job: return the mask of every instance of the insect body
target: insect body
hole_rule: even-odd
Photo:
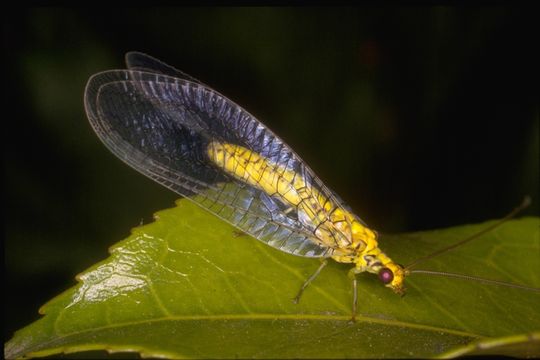
[[[303,285],[296,299],[327,263],[324,259],[331,258],[339,262],[355,264],[350,273],[354,287],[353,318],[356,310],[356,281],[354,274],[362,272],[376,273],[385,285],[400,294],[404,294],[403,278],[412,271],[395,263],[379,249],[375,232],[367,227],[314,173],[289,146],[254,117],[230,100],[194,78],[147,55],[134,52],[126,54],[127,70],[113,70],[99,73],[91,77],[85,90],[85,107],[90,123],[101,140],[114,154],[140,172],[189,199],[261,241],[282,251],[296,255],[323,259],[322,265]]]
[[[379,273],[381,269],[390,270],[393,275],[391,280],[387,281],[387,285],[399,293],[404,292],[402,270],[400,266],[396,264],[378,248],[376,233],[364,225],[355,215],[334,203],[320,192],[309,184],[304,177],[280,164],[271,162],[259,155],[239,145],[224,144],[214,141],[209,144],[207,150],[209,158],[220,168],[237,179],[246,183],[278,199],[289,208],[284,212],[295,212],[302,226],[309,229],[313,235],[310,240],[322,247],[327,247],[332,258],[339,262],[355,264],[354,273],[365,272]]]

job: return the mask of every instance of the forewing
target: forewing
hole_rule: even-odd
[[[326,257],[331,255],[333,249],[320,244],[313,234],[313,229],[299,221],[294,211],[287,212],[287,206],[278,199],[234,178],[209,162],[205,149],[209,141],[215,140],[242,145],[288,167],[296,169],[306,176],[312,178],[295,154],[279,139],[248,113],[229,100],[201,84],[154,73],[124,70],[116,70],[93,75],[86,87],[85,106],[92,126],[105,145],[121,159],[137,170],[176,192],[189,198],[245,232],[274,247],[292,254],[313,257]]]
[[[126,53],[125,60],[128,69],[164,75],[185,80],[196,83],[209,88],[206,84],[174,67],[163,62],[145,53],[134,51]],[[339,207],[351,213],[353,212],[348,205],[336,194],[328,188],[323,185],[313,174],[314,173],[305,166],[303,167],[306,173],[314,179],[315,182],[320,184],[320,186],[323,190],[324,195]],[[356,217],[359,222],[366,225],[360,218]],[[277,138],[271,131],[267,129],[273,136]],[[290,153],[295,153],[289,149]],[[254,121],[258,121],[255,118]],[[221,96],[225,98],[222,94]],[[295,156],[299,159],[297,155]]]

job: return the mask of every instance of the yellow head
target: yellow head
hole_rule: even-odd
[[[384,265],[386,266],[380,268],[378,272],[378,276],[381,281],[385,284],[385,286],[390,288],[396,293],[400,295],[404,295],[406,290],[403,283],[404,283],[405,272],[402,266],[394,263],[390,262]]]
[[[377,274],[380,280],[385,286],[391,288],[396,294],[404,295],[405,291],[404,283],[404,279],[408,273],[402,266],[395,263],[376,246],[375,246],[368,250],[362,250],[351,256],[333,256],[334,259],[339,262],[354,262],[356,267],[351,270],[355,273],[368,272]]]

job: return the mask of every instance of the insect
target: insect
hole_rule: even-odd
[[[419,263],[463,244],[480,235],[475,235],[418,260],[407,266],[398,265],[379,248],[375,231],[371,229],[332,191],[327,187],[287,144],[249,113],[221,94],[194,78],[154,58],[139,52],[126,53],[127,70],[112,70],[95,74],[89,79],[85,92],[85,108],[91,125],[103,143],[117,156],[133,168],[168,188],[184,196],[248,234],[273,247],[290,254],[321,259],[321,265],[313,275],[306,280],[294,300],[298,302],[304,290],[326,266],[328,258],[353,265],[349,273],[353,286],[352,319],[355,319],[357,303],[357,281],[355,275],[364,272],[377,274],[381,282],[398,294],[405,294],[404,278],[413,272],[457,277],[536,291],[540,289],[463,275],[411,269]],[[527,205],[525,201],[522,205],[485,232],[505,221]]]

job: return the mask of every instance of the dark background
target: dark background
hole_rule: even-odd
[[[37,309],[53,296],[75,284],[74,275],[108,256],[107,248],[128,235],[132,227],[151,220],[152,212],[172,206],[178,196],[134,171],[108,152],[91,130],[83,108],[83,89],[90,75],[103,70],[123,67],[123,54],[131,49],[146,52],[202,80],[250,111],[289,143],[328,185],[347,201],[370,226],[383,232],[406,232],[474,223],[502,216],[518,204],[526,193],[531,195],[534,203],[525,214],[539,214],[539,157],[538,62],[535,11],[508,7],[367,7],[357,8],[153,8],[93,9],[33,8],[4,12],[3,32],[5,64],[3,127],[4,137],[5,306],[4,341],[10,338],[15,330],[38,318]]]

